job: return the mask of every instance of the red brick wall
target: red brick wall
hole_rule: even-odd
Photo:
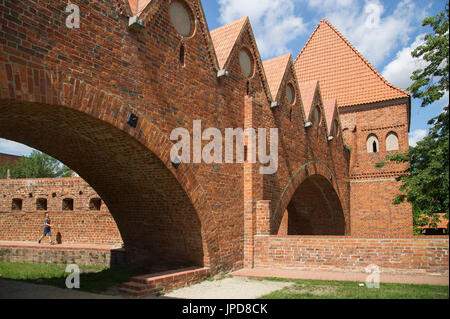
[[[58,233],[62,243],[120,244],[123,242],[116,224],[103,201],[99,211],[90,209],[90,200],[99,198],[98,194],[84,181],[80,178],[58,178],[56,179],[0,180],[0,241],[35,241],[42,235],[44,215],[43,211],[37,210],[36,203],[37,199],[47,199],[47,209],[52,225],[53,241]],[[62,199],[70,198],[74,200],[73,211],[62,210]],[[22,211],[11,211],[11,205],[12,199],[22,199]]]
[[[342,271],[365,272],[365,268],[369,265],[374,264],[380,266],[382,272],[421,274],[437,273],[448,276],[449,270],[449,237],[441,236],[433,238],[420,237],[405,239],[366,239],[335,236],[292,236],[288,237],[270,236],[257,236],[255,240],[255,267],[264,268],[292,268],[306,270]]]
[[[20,156],[11,155],[7,154],[0,153],[0,166],[2,166],[6,164],[7,163],[13,164],[18,160],[20,159]]]
[[[412,206],[408,203],[394,206],[393,201],[399,190],[400,183],[394,180],[407,168],[407,164],[398,164],[389,162],[383,167],[376,167],[377,163],[384,162],[387,155],[395,153],[386,151],[386,137],[391,132],[395,132],[399,140],[399,152],[406,152],[409,148],[408,134],[409,130],[408,108],[406,100],[398,100],[394,101],[384,102],[341,109],[341,118],[343,123],[345,143],[351,147],[350,190],[351,234],[355,237],[409,237],[413,236]],[[368,153],[366,142],[368,137],[373,134],[377,136],[379,144],[379,153]]]
[[[25,263],[48,264],[64,265],[73,264],[80,266],[97,266],[101,267],[122,266],[126,264],[126,259],[124,249],[98,249],[78,248],[74,249],[65,247],[64,249],[57,246],[51,246],[35,248],[31,247],[23,247],[19,245],[14,246],[10,245],[6,246],[0,245],[0,261],[6,262]]]

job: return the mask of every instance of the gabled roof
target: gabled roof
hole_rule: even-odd
[[[410,97],[409,93],[397,87],[386,81],[383,77],[326,19],[323,19],[317,27],[295,61],[295,67],[299,83],[314,80],[320,81],[321,93],[324,99],[336,98],[340,107],[345,107],[376,102]]]
[[[274,58],[270,60],[263,62],[263,65],[266,76],[271,93],[273,98],[276,99],[282,82],[287,70],[288,64],[291,58],[291,54],[287,54],[282,56]]]
[[[218,28],[210,32],[213,44],[216,54],[220,69],[222,69],[225,65],[229,57],[234,46],[242,31],[244,26],[248,20],[248,17],[245,17]]]
[[[152,0],[128,0],[131,11],[133,15],[140,15],[140,14]]]
[[[337,103],[336,99],[328,99],[323,101],[323,105],[325,113],[326,122],[328,131],[329,136],[330,135],[332,130],[333,121],[337,115]]]
[[[310,114],[315,95],[318,88],[318,81],[314,80],[316,81],[311,81],[304,83],[299,83],[300,96],[301,96],[302,101],[304,109],[305,116],[305,120],[308,121],[310,117]]]

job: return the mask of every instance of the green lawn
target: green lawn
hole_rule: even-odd
[[[449,286],[443,286],[417,285],[401,284],[389,284],[381,283],[379,289],[370,289],[365,286],[361,287],[359,282],[322,281],[308,280],[294,280],[274,278],[265,278],[265,280],[288,282],[293,282],[294,284],[281,290],[271,293],[260,298],[261,299],[449,299]]]
[[[66,288],[65,279],[70,273],[65,273],[66,266],[49,265],[41,264],[14,263],[4,262],[0,262],[0,278],[18,280],[26,282],[42,284]],[[109,293],[112,288],[120,287],[122,283],[129,281],[131,277],[150,273],[153,271],[149,268],[132,268],[130,267],[113,269],[89,266],[91,267],[80,267],[81,272],[80,277],[80,290],[95,293]]]

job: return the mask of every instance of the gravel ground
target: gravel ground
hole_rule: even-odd
[[[171,298],[194,299],[254,299],[265,295],[288,286],[294,285],[292,283],[267,281],[261,280],[254,280],[242,277],[233,277],[215,281],[207,281],[188,287],[182,288],[166,294],[163,296]]]

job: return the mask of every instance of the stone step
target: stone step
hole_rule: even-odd
[[[121,290],[120,288],[121,293],[137,297],[148,295],[161,291],[165,291],[174,289],[199,282],[207,278],[208,278],[210,272],[208,267],[189,267],[189,268],[167,271],[146,275],[133,277],[130,282],[123,283]]]

